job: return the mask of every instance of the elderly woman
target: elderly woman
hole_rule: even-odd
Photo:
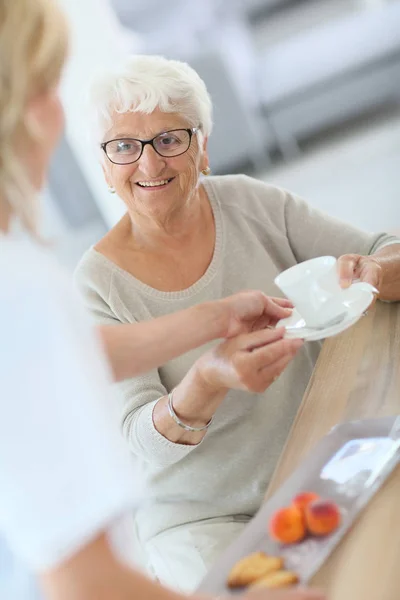
[[[277,295],[273,280],[279,272],[309,258],[325,255],[340,257],[342,285],[349,285],[355,276],[378,287],[382,300],[400,299],[400,251],[399,240],[389,235],[366,233],[319,212],[291,193],[242,175],[199,178],[210,173],[206,144],[212,128],[212,105],[204,83],[188,65],[159,57],[141,56],[130,58],[124,67],[106,75],[93,87],[93,110],[97,116],[98,140],[106,183],[126,204],[126,213],[118,224],[82,258],[76,277],[91,312],[100,323],[127,323],[146,320],[248,288],[257,288],[269,295]],[[259,508],[307,384],[320,348],[318,342],[304,345],[280,377],[269,388],[262,377],[266,356],[250,369],[241,367],[245,344],[241,338],[195,350],[145,375],[120,384],[123,397],[122,422],[124,437],[140,463],[148,497],[136,514],[137,535],[147,568],[163,582],[186,591],[194,587],[224,548],[236,537]]]

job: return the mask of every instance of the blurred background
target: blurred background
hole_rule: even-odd
[[[109,194],[87,132],[86,90],[93,73],[121,59],[128,53],[160,54],[186,61],[194,67],[205,81],[214,102],[214,130],[209,142],[210,162],[214,174],[243,172],[287,188],[329,213],[370,231],[382,230],[400,232],[400,0],[200,0],[62,0],[69,19],[72,33],[72,51],[62,86],[62,94],[67,114],[67,129],[52,164],[43,217],[45,234],[53,239],[58,256],[71,271],[86,248],[97,241],[124,213],[119,199]]]

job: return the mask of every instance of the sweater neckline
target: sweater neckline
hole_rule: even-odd
[[[113,261],[99,252],[92,246],[91,250],[99,260],[111,267],[113,272],[117,273],[131,283],[135,288],[149,296],[165,300],[174,300],[188,298],[198,293],[205,287],[206,287],[216,274],[221,260],[223,243],[223,232],[221,208],[211,180],[204,180],[202,183],[209,199],[214,218],[215,230],[215,242],[213,255],[210,263],[204,274],[193,284],[187,288],[182,290],[168,292],[156,289],[146,284],[130,273],[120,267]]]

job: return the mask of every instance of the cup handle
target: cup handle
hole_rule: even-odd
[[[351,288],[361,289],[362,290],[370,292],[377,295],[379,294],[379,291],[374,286],[367,282],[362,282],[359,280],[354,280],[352,284],[351,283]]]

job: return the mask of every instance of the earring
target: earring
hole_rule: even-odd
[[[111,187],[109,187],[108,190],[110,194],[114,194],[116,193],[115,188]]]
[[[210,167],[208,165],[206,168],[201,171],[201,173],[205,176],[206,176],[210,175],[211,171]]]

